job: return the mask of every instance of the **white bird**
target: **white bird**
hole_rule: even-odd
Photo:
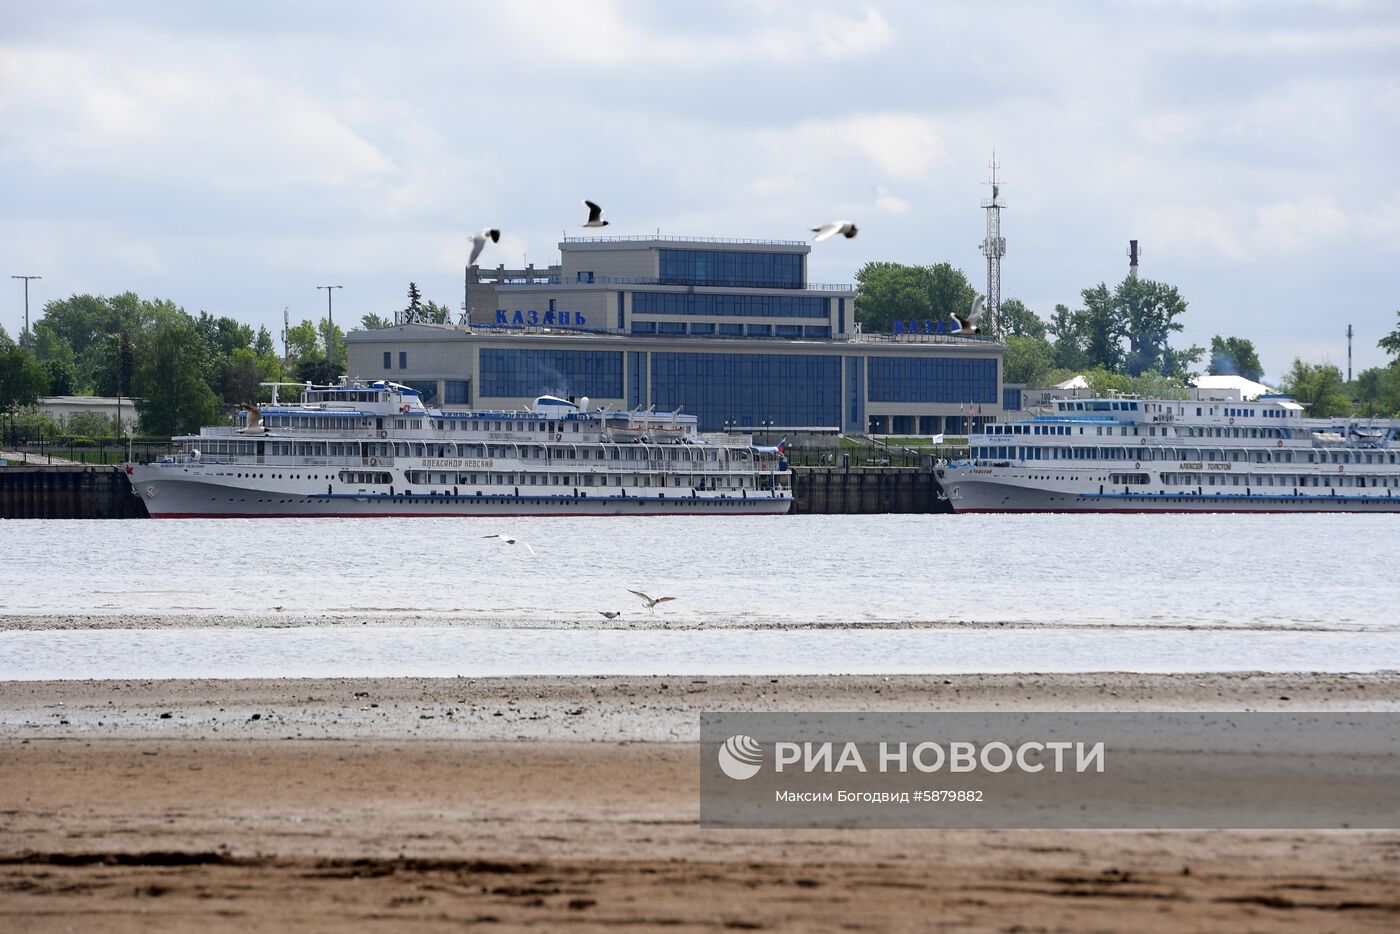
[[[479,233],[468,238],[472,244],[472,248],[469,259],[469,266],[474,266],[483,250],[488,238],[494,243],[500,242],[500,229],[488,228]]]
[[[535,555],[535,553],[529,544],[510,535],[494,534],[483,536],[484,539],[498,539],[502,544],[509,545],[522,545],[531,555]]]
[[[671,596],[665,596],[654,598],[642,592],[633,590],[629,590],[629,592],[639,597],[647,609],[654,612],[654,607],[659,604],[665,602],[677,599]]]
[[[972,304],[969,314],[965,317],[955,313],[949,314],[955,326],[949,332],[954,334],[965,332],[974,334],[981,333],[978,323],[984,311],[983,300],[979,295]]]
[[[855,238],[858,232],[858,228],[853,222],[845,220],[837,220],[812,229],[815,235],[814,242],[820,242],[839,233],[848,239]]]
[[[610,620],[618,618],[622,615],[621,611],[598,611],[601,615]]]
[[[266,434],[270,431],[263,422],[260,412],[256,406],[245,402],[240,405],[241,409],[247,413],[247,424],[242,428],[236,430],[238,434]]]
[[[602,208],[597,204],[586,199],[582,202],[589,208],[589,219],[580,226],[589,227],[600,227],[608,225],[610,222],[602,219]]]

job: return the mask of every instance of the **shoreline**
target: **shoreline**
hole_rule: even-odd
[[[1108,675],[374,678],[0,682],[0,926],[41,932],[93,925],[112,932],[258,929],[448,931],[470,924],[596,931],[663,926],[685,931],[898,929],[1215,931],[1387,930],[1400,924],[1400,831],[720,830],[699,827],[698,714],[709,710],[1400,710],[1400,674]]]
[[[1384,633],[1400,631],[1400,624],[1299,622],[1291,624],[1202,621],[1175,623],[1098,620],[1062,621],[929,619],[925,620],[863,619],[806,620],[725,616],[721,618],[653,615],[640,611],[611,620],[594,611],[580,611],[576,619],[545,620],[494,615],[428,615],[399,610],[347,613],[330,612],[311,614],[282,613],[212,614],[205,611],[137,613],[115,610],[109,614],[73,613],[0,614],[0,631],[244,629],[354,628],[471,628],[475,629],[673,631],[722,629],[780,631],[845,630],[932,630],[971,631],[978,630],[1172,632]]]

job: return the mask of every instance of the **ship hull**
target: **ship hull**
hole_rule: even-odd
[[[684,495],[521,495],[507,494],[461,495],[445,493],[417,494],[340,493],[253,489],[160,475],[157,469],[135,467],[131,479],[151,518],[413,517],[540,516],[783,515],[791,506],[791,495],[773,496],[760,493],[748,496],[701,497]]]
[[[1385,495],[1315,495],[1232,493],[1091,493],[1032,487],[983,479],[963,479],[951,474],[944,481],[945,493],[955,513],[1234,513],[1361,512],[1400,513],[1400,497]]]

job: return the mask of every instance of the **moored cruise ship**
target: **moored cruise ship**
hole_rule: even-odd
[[[940,466],[937,475],[954,512],[1400,512],[1400,432],[1396,424],[1305,418],[1302,406],[1287,396],[1262,396],[1254,400],[1199,398],[1184,400],[1123,398],[1053,399],[1049,413],[1006,424],[993,424],[969,438],[970,458]]]
[[[753,446],[748,436],[699,433],[697,418],[679,413],[590,411],[588,399],[538,398],[527,412],[443,411],[425,406],[418,392],[399,383],[343,383],[335,386],[305,387],[297,404],[272,403],[245,407],[237,426],[204,427],[199,434],[175,438],[180,451],[154,463],[125,466],[151,517],[626,515],[737,515],[786,513],[791,505],[790,472],[780,448]]]

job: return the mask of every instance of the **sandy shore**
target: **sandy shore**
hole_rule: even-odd
[[[696,717],[703,710],[1022,710],[1400,709],[1400,680],[1393,675],[1121,675],[784,678],[572,678],[0,683],[0,930],[449,930],[477,921],[498,927],[855,930],[1392,930],[1400,921],[1400,832],[714,831],[698,827]]]

